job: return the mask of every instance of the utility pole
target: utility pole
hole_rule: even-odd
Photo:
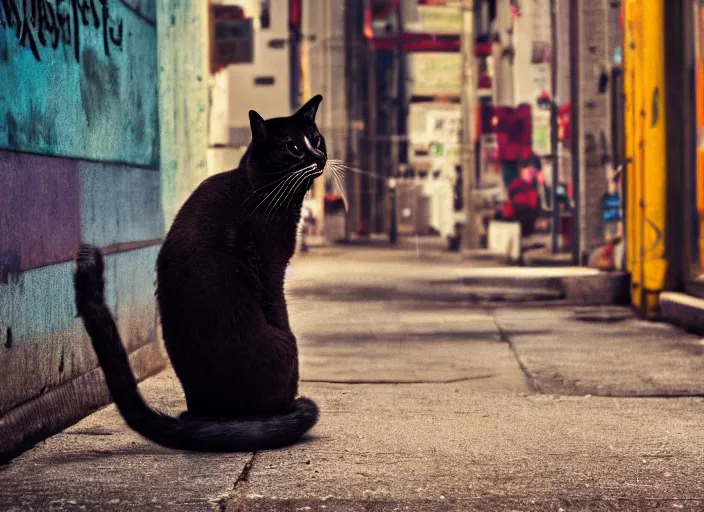
[[[399,165],[408,164],[407,132],[406,91],[406,55],[403,44],[405,31],[405,14],[403,8],[404,4],[403,0],[399,0],[397,8],[398,29],[399,39],[397,46],[398,57],[397,70],[397,133],[400,137],[398,142],[399,146]]]
[[[581,16],[582,0],[573,0],[569,3],[570,57],[570,70],[571,134],[572,184],[575,206],[572,211],[572,264],[578,266],[582,264],[582,252],[585,245],[584,238],[586,232],[583,197],[584,189],[584,175],[582,158],[584,154],[582,137],[583,123],[581,108],[582,96],[581,92],[582,66],[581,61],[582,55],[581,42],[581,36],[583,29]]]
[[[300,59],[301,9],[301,0],[289,0],[289,46],[290,50],[289,54],[290,72],[290,103],[291,111],[294,112],[300,107],[300,82],[301,64]]]
[[[508,48],[514,48],[512,32],[513,18],[511,7],[511,0],[496,0],[496,30],[498,31],[500,39],[495,56],[495,74],[496,76],[494,88],[496,94],[495,105],[513,106],[515,93],[513,56],[503,55]]]
[[[387,193],[390,218],[389,223],[389,239],[392,244],[397,243],[397,231],[396,206],[397,202],[396,189],[396,180],[401,164],[406,163],[407,159],[404,146],[401,141],[405,131],[405,75],[403,42],[405,29],[403,15],[403,1],[399,1],[396,10],[396,42],[394,46],[393,63],[393,76],[390,89],[392,105],[390,112],[391,156],[392,163],[385,189]]]
[[[473,249],[478,248],[477,223],[474,195],[476,178],[475,165],[475,115],[477,91],[477,75],[475,71],[475,62],[474,0],[464,0],[461,7],[462,17],[461,50],[462,63],[461,92],[462,124],[461,158],[463,177],[463,194],[466,217],[462,237],[464,249]]]
[[[385,207],[388,203],[391,216],[396,212],[391,211],[392,203],[391,191],[389,185],[398,172],[399,164],[398,129],[399,113],[398,93],[399,67],[400,56],[402,48],[402,38],[400,16],[401,2],[399,2],[396,13],[395,41],[393,53],[391,80],[386,83],[387,87],[385,92],[390,103],[388,111],[389,116],[386,120],[386,128],[390,136],[390,155],[391,165],[387,175],[387,182],[384,186],[385,197]],[[389,225],[390,239],[394,244],[396,240],[395,236],[391,236],[392,229],[392,218],[389,218]],[[383,135],[385,130],[380,129],[379,133]]]
[[[376,55],[373,40],[367,40],[366,63],[366,83],[367,89],[366,94],[366,117],[367,155],[366,166],[368,172],[375,174],[377,169],[377,102],[376,79]],[[361,187],[360,204],[361,208],[360,227],[361,235],[368,236],[372,231],[375,220],[372,216],[372,201],[377,204],[378,198],[376,186],[371,187],[369,175],[361,174]],[[372,0],[364,0],[365,12],[372,13]],[[375,216],[380,214],[375,210]]]
[[[551,34],[551,142],[552,180],[552,207],[551,250],[552,254],[558,254],[559,250],[561,212],[557,197],[557,192],[559,183],[559,174],[558,127],[557,119],[558,115],[557,92],[557,73],[558,69],[557,54],[557,0],[550,0]]]
[[[360,4],[359,0],[345,0],[344,18],[345,22],[344,36],[345,40],[345,73],[348,78],[348,87],[346,87],[346,105],[351,117],[347,127],[346,148],[346,161],[358,168],[364,165],[361,160],[364,128],[360,128],[359,124],[363,117],[363,101],[364,97],[363,84],[363,47],[364,5]],[[349,205],[348,219],[345,225],[345,238],[349,238],[350,233],[358,230],[360,215],[360,175],[356,173],[347,173],[345,180]]]

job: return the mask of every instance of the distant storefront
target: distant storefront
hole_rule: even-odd
[[[687,251],[685,276],[689,290],[698,295],[704,296],[704,0],[693,0],[693,29],[689,43],[695,65],[694,96],[695,106],[695,114],[690,122],[690,152],[692,164],[685,182],[689,193],[684,202],[688,211],[685,212],[689,219],[685,218],[685,225],[689,225],[686,235],[686,243]]]

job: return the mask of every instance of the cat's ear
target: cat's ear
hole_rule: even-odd
[[[266,138],[266,131],[265,122],[263,118],[254,110],[250,110],[249,113],[250,124],[252,135],[253,140],[256,142],[263,142]]]
[[[296,112],[295,116],[305,119],[309,121],[314,121],[319,106],[323,98],[322,95],[316,95],[311,99]]]

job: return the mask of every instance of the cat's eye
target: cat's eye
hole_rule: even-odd
[[[298,157],[302,156],[302,153],[298,146],[293,142],[288,142],[287,144],[287,148],[288,150],[293,156]]]

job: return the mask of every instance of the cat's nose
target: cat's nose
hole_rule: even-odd
[[[326,165],[327,159],[326,155],[322,154],[316,156],[315,162],[319,171],[322,171]]]

